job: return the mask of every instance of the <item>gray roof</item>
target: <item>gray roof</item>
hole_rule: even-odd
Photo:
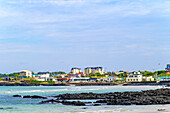
[[[88,67],[84,69],[99,69],[97,68],[103,69],[103,67]]]
[[[37,74],[49,74],[49,72],[40,72]]]
[[[77,69],[81,70],[81,68],[73,67],[75,68],[73,68],[70,70]]]

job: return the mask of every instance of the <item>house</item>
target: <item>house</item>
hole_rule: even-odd
[[[143,77],[143,75],[139,72],[131,72],[131,74],[130,72],[126,78],[126,82],[141,82]]]
[[[27,70],[24,70],[20,71],[20,77],[32,77],[32,71]]]
[[[48,72],[39,72],[38,75],[38,81],[48,81],[46,80],[50,77],[50,73]]]
[[[70,78],[76,77],[79,78],[80,77],[79,74],[68,74]]]
[[[104,74],[103,69],[102,67],[88,67],[84,69],[84,75],[89,75],[90,73],[94,74],[97,73]]]
[[[147,77],[143,77],[143,80],[146,81],[154,81],[154,78],[151,76]]]
[[[123,72],[115,72],[116,75],[118,75],[122,73],[125,73]]]
[[[160,81],[169,81],[170,79],[170,77],[158,77],[157,79]]]
[[[38,75],[36,74],[32,74],[33,81],[34,80],[38,80]]]
[[[167,67],[165,68],[166,70],[166,74],[170,74],[170,64],[167,64]]]
[[[80,76],[80,78],[83,74],[83,72],[81,72],[77,74],[79,75],[77,76]]]
[[[127,71],[124,71],[125,74],[129,74],[131,72]]]
[[[99,78],[89,78],[89,82],[96,82],[98,79]]]
[[[32,78],[33,77],[35,78],[39,76],[36,74],[32,74]]]
[[[107,82],[113,82],[115,80],[115,76],[110,76],[107,78]]]
[[[38,75],[39,78],[46,78],[50,77],[50,73],[48,72],[39,72]]]
[[[56,75],[51,75],[51,77],[56,78],[65,78],[66,74],[60,74]]]
[[[45,80],[47,81],[57,81],[57,78],[50,77]]]
[[[59,75],[51,75],[52,77],[57,78],[63,78]]]
[[[71,71],[73,74],[77,74],[81,72],[81,68],[77,68],[75,67],[71,69]]]
[[[100,78],[99,81],[104,82],[114,82],[112,81],[116,80],[117,76],[109,76],[105,78]]]
[[[89,80],[89,78],[88,77],[84,78],[78,77],[80,78],[75,77],[71,77],[69,81],[70,82],[78,82],[76,83],[83,82],[88,82]]]
[[[57,81],[60,82],[67,82],[71,79],[69,78],[57,78]]]

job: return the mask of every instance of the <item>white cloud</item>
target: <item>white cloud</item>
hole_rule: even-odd
[[[50,5],[60,5],[64,7],[67,6],[74,9],[76,5],[81,6],[76,10],[80,10],[80,14],[81,12],[85,13],[86,16],[94,16],[110,14],[115,14],[118,16],[125,16],[135,15],[140,16],[151,14],[155,12],[155,11],[160,14],[168,15],[170,11],[170,6],[169,8],[170,2],[166,0],[162,1],[157,1],[153,0],[147,1],[149,0],[137,0],[133,1],[129,0],[124,1],[122,0],[8,0],[4,2],[5,3],[10,4],[12,8],[15,4],[20,4],[22,7],[26,6],[26,8],[28,4],[32,4],[36,6],[49,6],[50,8]],[[8,15],[10,14],[4,11],[2,12],[1,10],[0,14],[1,13],[4,15]],[[2,3],[1,4],[3,5],[3,1]],[[33,13],[34,15],[34,12],[30,12]],[[71,10],[73,9],[69,9]]]
[[[0,18],[4,17],[2,18],[7,17],[17,16],[19,15],[15,12],[1,8],[0,9]]]
[[[97,3],[106,2],[119,1],[117,0],[9,0],[4,2],[7,2],[5,3],[14,4],[39,4],[37,3],[44,4],[48,4],[46,3],[53,4],[62,5],[73,4],[77,4],[92,3]]]

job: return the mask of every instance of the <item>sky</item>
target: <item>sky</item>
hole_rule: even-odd
[[[107,71],[117,71],[122,70],[127,71],[150,70],[157,70],[164,69],[170,61],[170,0],[0,0],[0,73],[9,73],[27,69],[35,72],[44,71],[61,71],[70,72],[71,67],[79,67],[83,70],[85,67],[94,66],[102,66]]]

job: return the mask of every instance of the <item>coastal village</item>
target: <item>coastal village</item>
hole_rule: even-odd
[[[84,72],[82,72],[81,68],[74,67],[72,68],[70,73],[60,72],[41,72],[35,73],[31,71],[27,70],[23,70],[17,73],[7,74],[1,74],[0,77],[0,83],[6,83],[4,82],[11,83],[28,83],[49,84],[53,84],[79,83],[133,83],[148,82],[157,81],[155,82],[164,81],[170,82],[170,64],[167,64],[165,70],[157,71],[153,72],[145,71],[135,71],[131,72],[127,71],[111,72],[104,72],[104,71],[103,67],[86,67],[84,70]]]

